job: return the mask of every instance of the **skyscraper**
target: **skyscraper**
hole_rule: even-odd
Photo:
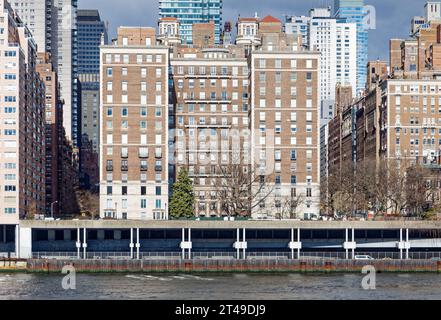
[[[169,48],[165,46],[156,46],[155,28],[119,27],[118,32],[118,40],[113,45],[101,46],[101,74],[100,131],[100,216],[109,218],[147,220],[167,220],[168,188],[168,112]]]
[[[1,109],[0,116],[1,127],[0,144],[0,168],[1,173],[0,180],[0,224],[18,224],[19,218],[28,218],[38,214],[43,214],[45,209],[45,138],[44,134],[45,100],[45,87],[36,70],[37,54],[36,44],[29,29],[25,26],[6,0],[0,0],[0,49],[2,62],[0,84]]]
[[[176,18],[180,21],[180,32],[181,38],[184,43],[191,44],[193,43],[192,34],[192,26],[196,23],[205,23],[213,21],[215,25],[215,43],[219,45],[220,41],[222,18],[222,0],[159,0],[159,18],[169,17]]]
[[[76,22],[77,0],[37,0],[33,1],[23,0],[15,0],[11,2],[11,6],[18,14],[31,31],[36,41],[38,48],[38,52],[47,52],[51,53],[51,57],[54,68],[57,73],[60,84],[60,95],[62,100],[64,100],[63,122],[68,140],[72,141],[75,147],[78,146],[80,140],[79,127],[78,93],[77,80],[77,24]]]
[[[99,74],[99,65],[100,63],[99,48],[101,44],[101,37],[104,36],[104,44],[107,44],[108,36],[106,23],[102,21],[98,10],[78,10],[77,16],[78,30],[78,74]]]
[[[320,92],[321,118],[324,122],[333,118],[334,103],[335,97],[335,89],[337,84],[352,87],[352,91],[355,95],[357,88],[357,62],[354,58],[357,53],[357,25],[354,23],[348,23],[346,19],[343,19],[331,17],[331,8],[312,8],[309,17],[302,16],[298,17],[294,16],[286,19],[291,22],[285,24],[285,30],[287,34],[293,34],[301,37],[303,46],[311,50],[315,50],[321,53],[320,58]]]
[[[98,152],[99,140],[99,125],[98,121],[99,109],[99,73],[100,57],[99,53],[101,42],[106,45],[108,42],[106,23],[101,20],[98,10],[78,10],[77,18],[78,24],[78,66],[79,80],[81,84],[81,131],[82,135],[87,135],[89,140],[91,140],[95,151]]]
[[[366,18],[368,14],[367,8],[364,4],[364,0],[335,0],[334,5],[334,13],[337,18],[346,18],[347,22],[353,22],[357,24],[357,93],[361,92],[365,87],[367,73],[366,68],[368,61],[368,31],[370,27],[367,22]]]

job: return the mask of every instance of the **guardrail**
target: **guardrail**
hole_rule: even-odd
[[[16,258],[16,256],[15,252],[0,252],[0,258],[4,258],[6,259],[10,258],[12,259]]]
[[[330,259],[341,260],[352,259],[352,254],[350,251],[347,258],[345,252],[300,252],[300,259],[308,260],[311,259]],[[236,252],[191,252],[191,258],[197,260],[220,260],[237,259]],[[246,259],[275,260],[292,259],[291,252],[245,252]],[[140,252],[139,257],[143,260],[161,260],[165,259],[176,260],[182,259],[182,252]],[[33,252],[32,259],[59,259],[63,260],[70,259],[78,259],[77,252]],[[86,252],[86,259],[107,259],[124,260],[131,259],[129,252]],[[398,252],[355,252],[355,256],[369,256],[376,260],[392,259],[393,260],[406,259],[406,255],[404,251],[402,255]],[[437,259],[441,260],[441,252],[409,252],[409,260],[430,260]],[[79,258],[83,259],[83,253],[81,252]],[[293,255],[297,260],[297,251]],[[136,258],[136,253],[133,253],[133,258]],[[239,256],[242,258],[242,251]]]

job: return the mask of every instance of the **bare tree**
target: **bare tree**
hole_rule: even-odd
[[[230,163],[222,163],[218,165],[216,170],[220,178],[216,184],[217,194],[220,195],[220,206],[223,213],[230,217],[251,217],[253,210],[258,207],[263,205],[272,193],[273,189],[268,183],[270,176],[261,175],[259,171],[250,164],[244,162],[243,157],[233,151]]]
[[[305,197],[302,195],[292,194],[289,196],[279,198],[281,199],[276,199],[275,202],[276,218],[281,219],[279,220],[286,219],[293,219],[297,218],[298,209],[305,203]]]
[[[78,213],[82,216],[90,217],[92,220],[99,216],[99,194],[96,193],[89,190],[78,189],[76,192],[76,198],[78,203],[79,211]]]

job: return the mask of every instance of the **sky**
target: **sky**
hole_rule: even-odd
[[[377,23],[377,29],[369,32],[369,60],[377,59],[388,60],[388,40],[392,38],[404,38],[409,35],[411,18],[416,15],[423,15],[425,0],[365,0],[365,3],[376,7]],[[98,9],[102,19],[109,22],[109,33],[112,38],[116,34],[117,26],[156,26],[158,18],[158,0],[78,0],[79,9]],[[284,21],[285,15],[307,15],[310,8],[317,7],[325,7],[334,2],[330,0],[224,0],[223,21],[231,21],[235,23],[239,14],[243,17],[252,16],[257,12],[260,17],[272,15]]]

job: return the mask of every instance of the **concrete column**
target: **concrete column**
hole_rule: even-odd
[[[137,234],[136,239],[137,237],[136,250],[136,256],[139,261],[140,257],[140,243],[139,232],[139,228],[137,228]]]
[[[48,241],[55,241],[55,230],[49,230],[47,231],[48,235]]]
[[[406,244],[407,242],[406,249],[406,259],[409,260],[409,251],[410,247],[409,234],[409,229],[406,229]]]
[[[345,254],[346,260],[349,259],[349,254],[348,250],[349,249],[345,246],[348,241],[349,240],[348,235],[348,230],[346,227],[345,234],[345,245],[344,244],[345,248]]]
[[[103,230],[97,230],[97,240],[102,241],[106,240],[105,239],[105,231]]]
[[[403,257],[403,248],[401,244],[403,243],[403,229],[400,229],[400,244],[399,248],[400,252],[400,258],[402,261]]]
[[[30,228],[24,228],[17,225],[16,228],[16,257],[22,259],[28,259],[32,258],[32,229]]]
[[[240,237],[240,230],[238,227],[237,232],[237,240],[234,244],[234,248],[236,249],[237,255],[237,259],[241,259],[240,255],[240,251],[242,248],[243,254],[243,255],[242,259],[246,259],[246,255],[247,243],[245,237],[246,230],[244,227],[243,232],[243,239],[241,242]]]
[[[80,229],[80,228],[77,228],[77,239],[76,243],[77,253],[77,259],[80,259],[81,258],[80,253],[81,255],[80,250],[81,246]]]
[[[121,230],[114,230],[113,232],[114,240],[121,240]]]
[[[409,239],[409,229],[406,229],[406,239],[404,242],[403,233],[403,229],[400,229],[400,240],[398,244],[398,247],[400,251],[400,259],[403,259],[403,250],[407,251],[406,252],[406,259],[409,259],[409,251],[411,247]]]
[[[294,229],[291,229],[291,242],[289,243],[289,247],[291,250],[291,258],[294,259],[294,250],[297,250],[297,259],[300,259],[300,250],[302,246],[302,244],[300,241],[300,229],[297,229],[297,241],[294,241]]]
[[[133,228],[130,228],[130,241],[129,245],[130,251],[130,258],[133,259],[133,246],[134,248],[133,239]]]
[[[351,241],[349,241],[349,229],[346,229],[345,234],[345,240],[344,247],[346,255],[346,259],[349,259],[349,250],[351,250],[352,255],[352,259],[356,258],[355,257],[356,242],[355,239],[355,231],[352,227],[351,232]]]
[[[355,235],[355,230],[356,229],[352,228],[352,240],[353,244],[352,249],[352,259],[355,259],[355,250],[356,246]]]
[[[66,241],[70,241],[71,239],[71,230],[64,230],[63,235],[63,239]]]
[[[191,228],[189,228],[188,231],[188,244],[189,242],[188,249],[188,259],[190,260],[192,259],[191,252],[192,248],[191,235]]]
[[[291,229],[291,243],[294,243],[294,229]],[[291,247],[291,259],[294,260],[294,249],[295,248]]]
[[[87,259],[87,233],[86,228],[83,228],[83,245],[82,243],[83,251],[83,259]]]
[[[188,250],[188,259],[191,259],[191,251],[192,247],[191,236],[191,229],[188,229],[189,234],[187,242],[185,235],[185,228],[183,228],[182,231],[182,240],[180,246],[182,250],[182,259],[185,260],[186,258],[186,250]]]
[[[239,259],[240,259],[240,250],[239,246],[236,246],[236,254],[237,252],[236,258]],[[240,231],[241,230],[237,229],[237,235],[236,244],[240,242]]]
[[[245,243],[247,243],[246,240],[246,228],[243,228],[243,243],[247,244]],[[246,257],[246,252],[247,246],[243,246],[243,258],[245,261]]]
[[[185,228],[182,228],[182,239],[181,243],[182,255],[182,260],[185,260],[185,246],[184,248],[183,244],[185,241]]]

